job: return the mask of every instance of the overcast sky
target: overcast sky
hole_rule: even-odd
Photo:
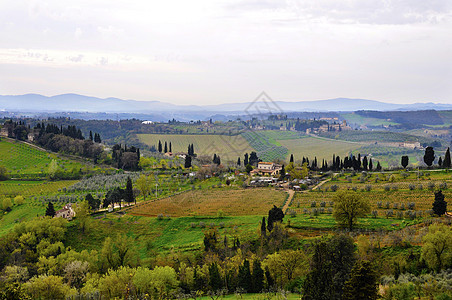
[[[114,97],[139,100],[157,100],[179,104],[208,104],[252,101],[262,90],[276,100],[297,101],[342,97],[371,99],[395,103],[431,102],[452,103],[452,0],[315,0],[297,1],[247,0],[243,1],[103,0],[0,0],[0,94],[38,93],[50,96],[65,93],[76,93],[100,97]]]

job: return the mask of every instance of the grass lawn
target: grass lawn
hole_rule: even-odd
[[[124,234],[132,238],[136,247],[139,252],[142,259],[150,256],[155,251],[159,253],[166,253],[173,250],[178,251],[190,251],[200,249],[203,244],[204,233],[212,228],[217,229],[221,236],[227,235],[232,243],[232,237],[238,237],[242,240],[246,240],[256,235],[262,216],[247,216],[216,218],[217,217],[201,217],[159,218],[128,215],[122,216],[115,214],[106,214],[91,220],[90,227],[86,233],[81,233],[77,226],[76,220],[70,224],[65,243],[73,248],[79,250],[88,249],[101,250],[104,239],[109,236],[114,238],[115,234]]]

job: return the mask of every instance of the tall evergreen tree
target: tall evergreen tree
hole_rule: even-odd
[[[244,289],[248,293],[252,291],[252,278],[251,274],[249,260],[245,259],[242,266],[239,266],[238,275],[238,285],[239,287]]]
[[[379,172],[383,169],[382,168],[379,161],[377,162],[376,171]]]
[[[93,139],[93,134],[91,130],[89,132],[89,140],[93,141],[94,137]]]
[[[264,216],[261,222],[261,236],[265,237],[266,235],[266,220]]]
[[[401,164],[403,168],[406,168],[408,166],[409,162],[409,157],[406,155],[405,155],[401,157]]]
[[[442,157],[439,157],[438,162],[438,166],[441,167],[442,167],[443,163]]]
[[[160,140],[159,139],[158,146],[158,150],[161,154],[162,150],[162,144]]]
[[[164,147],[164,153],[167,153],[168,152],[168,148],[167,143],[165,140]]]
[[[370,172],[371,171],[373,170],[373,165],[372,158],[370,158],[369,163],[369,168],[368,166]]]
[[[239,158],[238,156],[237,162],[237,166],[241,166],[240,156]]]
[[[435,192],[435,199],[433,203],[433,208],[432,206],[433,211],[436,215],[440,216],[444,215],[447,211],[447,202],[443,199],[445,198],[441,191],[437,191],[439,192]]]
[[[423,159],[425,163],[426,163],[428,167],[431,167],[435,158],[435,155],[433,147],[429,146],[425,149],[425,153]]]
[[[367,156],[364,156],[362,163],[363,169],[363,170],[367,171],[368,169],[368,161]]]
[[[185,168],[190,168],[192,166],[191,157],[190,155],[186,155],[184,165]]]
[[[169,146],[169,152],[172,152],[172,144],[170,141]]]
[[[249,163],[248,153],[245,153],[244,158],[244,166],[248,165]]]
[[[130,175],[127,179],[126,187],[125,192],[125,201],[129,203],[129,204],[135,201],[135,205],[136,204],[136,200],[134,196],[133,191],[132,181],[130,177]]]
[[[449,169],[447,168],[451,168],[451,161],[450,148],[448,147],[445,154],[443,162],[443,167]]]
[[[255,259],[253,262],[252,282],[252,292],[256,293],[260,293],[263,289],[264,281],[264,272],[262,268],[261,263],[259,259]]]
[[[351,271],[350,278],[345,284],[342,299],[353,300],[374,300],[378,299],[378,276],[372,265],[369,261],[364,261],[360,262],[357,262]]]
[[[290,156],[290,162],[293,163],[294,162],[294,158],[292,153]]]
[[[54,207],[53,203],[50,200],[46,209],[45,216],[49,216],[54,217],[56,213]]]
[[[221,276],[219,272],[218,267],[216,263],[212,263],[208,268],[209,272],[209,286],[211,290],[216,291],[220,290],[221,289],[223,284],[222,281]]]

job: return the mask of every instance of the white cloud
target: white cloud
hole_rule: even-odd
[[[15,68],[20,76],[8,78],[6,71],[0,68],[0,76],[6,79],[1,89],[10,93],[35,92],[30,86],[16,84],[17,78],[32,76],[28,69],[32,67],[41,68],[41,77],[51,77],[55,68],[65,69],[65,75],[71,78],[73,92],[113,96],[149,98],[156,96],[175,102],[197,101],[206,103],[249,100],[262,90],[266,90],[276,99],[306,100],[340,96],[370,98],[400,102],[433,101],[452,102],[451,89],[445,82],[452,80],[452,41],[450,37],[452,25],[452,2],[448,0],[421,1],[369,0],[302,0],[281,0],[163,1],[89,0],[70,1],[62,0],[4,1],[0,3],[0,23],[7,24],[0,33],[0,64]],[[115,83],[115,90],[98,90],[110,86],[113,79],[125,82],[134,78],[135,82],[120,90],[121,84]],[[41,78],[39,89],[56,90],[51,79],[44,85]],[[89,72],[81,75],[80,68],[90,68]],[[98,82],[96,86],[85,84],[89,80]],[[106,76],[105,69],[116,74]]]

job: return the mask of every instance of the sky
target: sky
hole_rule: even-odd
[[[178,104],[212,104],[253,101],[263,90],[274,100],[291,101],[316,100],[342,97],[378,100],[393,103],[410,103],[421,102],[452,103],[452,0],[310,0],[298,1],[248,0],[238,1],[112,0],[0,0],[0,95],[37,93],[49,96],[66,93],[75,93],[103,98],[110,97],[139,100],[156,100]]]

